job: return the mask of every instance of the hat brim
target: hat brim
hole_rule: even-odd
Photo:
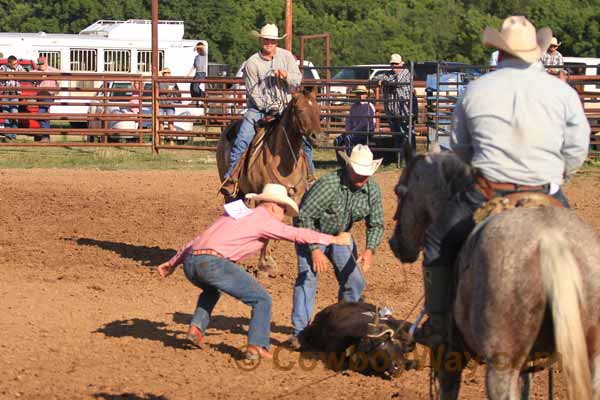
[[[274,202],[284,207],[286,215],[293,217],[297,216],[298,212],[298,205],[290,198],[283,198],[266,194],[249,193],[245,197],[248,199],[252,199],[257,202]]]
[[[536,34],[536,38],[537,46],[532,49],[515,49],[510,47],[503,38],[500,32],[490,27],[486,27],[483,34],[483,44],[488,47],[492,47],[506,52],[514,56],[519,58],[528,63],[533,63],[539,60],[543,54],[549,47],[552,37],[552,32],[550,28],[544,27],[538,30]]]
[[[261,35],[258,31],[252,31],[251,34],[251,36],[255,37],[260,39],[261,38],[279,40],[284,39],[287,35],[288,34],[284,34],[284,35],[280,37],[274,36]]]
[[[347,165],[350,165],[353,171],[357,174],[363,176],[372,176],[380,166],[384,158],[373,160],[370,165],[360,164],[352,161],[345,151],[338,151],[339,156],[345,161]]]
[[[364,91],[362,90],[354,90],[350,93],[357,94],[371,94],[374,92],[371,90]]]

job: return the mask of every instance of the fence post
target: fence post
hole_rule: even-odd
[[[158,133],[158,108],[159,86],[157,81],[158,73],[158,66],[159,62],[158,55],[158,0],[152,0],[152,63],[151,61],[152,69],[152,151],[153,155],[158,155],[158,147],[160,140]]]

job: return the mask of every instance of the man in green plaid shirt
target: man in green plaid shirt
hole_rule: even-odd
[[[346,168],[338,170],[320,178],[304,196],[300,205],[300,212],[295,222],[296,226],[312,229],[323,233],[334,234],[350,230],[354,222],[365,220],[367,230],[366,249],[359,258],[355,242],[350,246],[295,245],[298,259],[298,275],[294,288],[292,319],[294,334],[289,341],[289,345],[294,348],[300,348],[299,336],[309,322],[313,311],[317,288],[317,273],[327,270],[327,259],[333,264],[339,286],[338,301],[359,301],[365,288],[365,281],[362,273],[369,269],[373,261],[373,255],[383,236],[384,224],[381,190],[376,182],[370,178],[381,163],[381,159],[375,161],[369,148],[360,144],[354,147],[349,158],[344,151],[338,154],[347,162]],[[357,263],[362,264],[362,271],[357,267]]]

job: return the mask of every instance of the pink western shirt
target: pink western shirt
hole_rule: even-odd
[[[239,219],[235,219],[227,215],[220,216],[210,227],[179,250],[177,254],[168,261],[171,266],[176,266],[182,263],[188,254],[195,250],[210,249],[220,253],[224,258],[236,262],[261,250],[267,240],[284,240],[301,243],[329,245],[333,239],[333,236],[321,233],[308,229],[289,226],[272,217],[267,210],[262,207],[257,207],[249,214]]]

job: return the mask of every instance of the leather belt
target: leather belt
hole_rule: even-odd
[[[541,192],[548,193],[549,189],[549,184],[534,186],[514,184],[515,183],[496,182],[490,181],[481,175],[477,175],[476,178],[476,187],[488,200],[495,197],[495,191],[508,192]]]
[[[191,253],[191,254],[199,256],[200,255],[208,255],[224,258],[223,255],[218,252],[211,249],[199,249],[197,250],[193,250]]]

